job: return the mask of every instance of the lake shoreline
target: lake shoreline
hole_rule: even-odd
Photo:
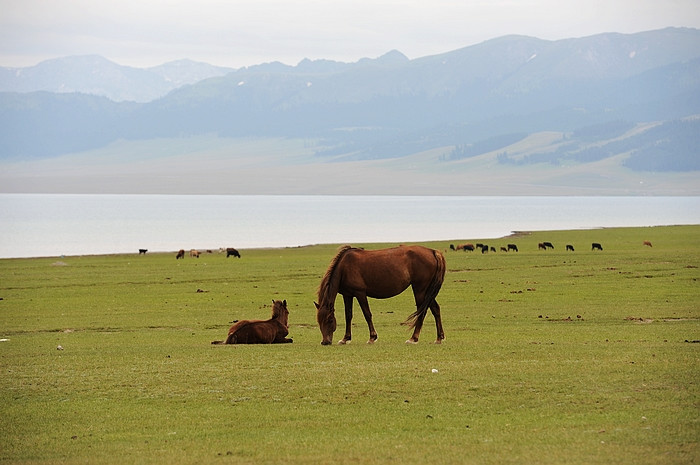
[[[642,226],[609,226],[593,228],[559,229],[523,231],[514,231],[510,234],[499,237],[492,237],[439,239],[419,241],[402,241],[414,244],[435,243],[442,242],[446,243],[445,249],[449,248],[450,243],[454,244],[466,241],[489,241],[511,239],[525,238],[534,234],[560,233],[602,230],[625,229],[648,229],[678,227],[691,227],[700,226],[699,224],[677,224]],[[137,250],[133,252],[99,253],[90,254],[50,255],[19,257],[0,257],[0,261],[19,260],[65,259],[104,257],[120,257],[146,255],[176,255],[179,250],[147,250],[146,254],[142,254]],[[240,251],[265,251],[299,249],[328,246],[335,246],[340,247],[348,242],[337,243],[329,242],[291,246],[281,246],[277,247],[271,246],[236,248]],[[201,257],[225,255],[225,251],[215,248],[197,248],[195,249],[184,249],[186,258],[190,258],[187,253],[191,250],[199,250]],[[372,242],[358,241],[364,248],[368,245],[375,245],[379,247],[394,247],[398,242],[394,241]]]

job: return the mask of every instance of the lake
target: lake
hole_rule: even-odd
[[[300,246],[323,243],[415,242],[434,240],[482,239],[503,237],[514,231],[585,229],[604,227],[700,224],[700,197],[529,197],[387,196],[296,196],[178,195],[0,194],[0,258],[123,253],[136,253],[140,247],[153,252],[226,247],[247,248]]]

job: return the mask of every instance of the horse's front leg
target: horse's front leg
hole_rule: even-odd
[[[371,344],[376,341],[378,337],[372,321],[372,316],[366,296],[362,295],[357,297],[359,303],[362,310],[369,329],[370,337],[367,344]]]
[[[351,328],[352,316],[353,296],[343,296],[345,311],[346,328],[344,337],[337,344],[348,344],[351,340]]]

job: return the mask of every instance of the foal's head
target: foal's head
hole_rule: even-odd
[[[289,312],[287,308],[286,300],[281,301],[277,300],[273,300],[272,319],[277,320],[281,323],[286,327],[288,327],[288,320]]]

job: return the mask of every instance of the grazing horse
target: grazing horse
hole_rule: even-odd
[[[144,254],[144,255],[146,254],[148,250],[146,249],[139,249],[139,255]]]
[[[603,249],[601,244],[599,243],[592,243],[592,249],[590,250],[598,250],[602,251]]]
[[[184,249],[181,249],[177,252],[176,259],[180,259],[180,258],[184,259],[185,255],[185,253]]]
[[[230,257],[228,256],[233,256],[239,258],[241,257],[240,253],[234,248],[227,248],[226,251],[226,258]]]
[[[554,249],[554,245],[550,242],[543,242],[543,245],[547,248],[549,248]]]
[[[200,254],[200,252],[194,249],[191,249],[189,253],[190,257],[199,258]]]
[[[643,244],[645,246],[652,247],[652,243],[649,241],[644,241]]]
[[[263,344],[286,343],[292,343],[293,339],[285,338],[288,334],[288,317],[289,313],[286,301],[273,300],[272,317],[268,320],[242,320],[235,323],[229,330],[228,335],[225,341],[212,341],[212,344]]]
[[[566,247],[566,251],[572,251],[573,253],[574,249],[573,245],[567,244]]]
[[[500,250],[503,252],[508,252],[508,249],[505,247],[500,247]]]
[[[508,251],[512,250],[516,252],[518,252],[518,248],[516,244],[508,244],[507,247]]]
[[[547,250],[547,248],[544,243],[538,243],[538,250]]]
[[[445,338],[441,320],[440,307],[435,299],[443,283],[446,269],[445,259],[441,252],[421,246],[402,246],[386,249],[369,251],[344,245],[332,260],[320,284],[318,291],[318,303],[314,302],[317,310],[317,319],[322,336],[322,345],[331,345],[336,326],[335,310],[334,306],[337,294],[342,294],[344,302],[346,325],[345,335],[339,344],[345,344],[351,342],[351,326],[353,298],[357,299],[369,328],[370,337],[368,343],[374,343],[377,339],[377,334],[372,321],[372,316],[367,298],[383,299],[393,297],[401,293],[411,285],[417,309],[407,319],[414,329],[413,334],[407,343],[417,344],[426,313],[430,309],[436,321],[437,335],[436,343],[441,343]]]

